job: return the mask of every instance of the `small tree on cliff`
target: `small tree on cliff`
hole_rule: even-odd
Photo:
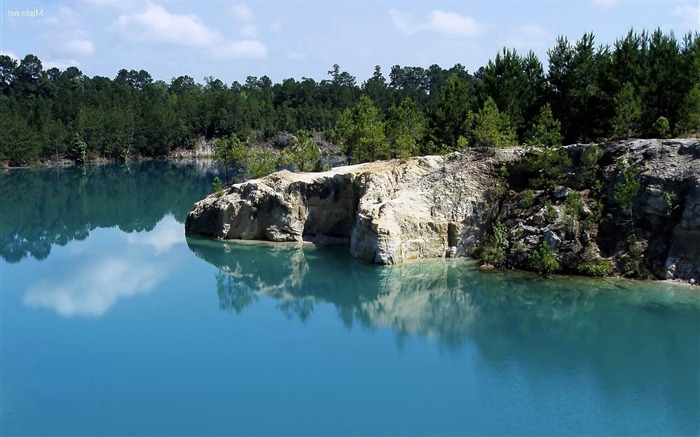
[[[214,144],[214,159],[219,162],[224,166],[226,180],[229,181],[229,169],[232,169],[231,175],[232,179],[238,173],[240,173],[247,167],[249,155],[249,148],[244,144],[234,135],[230,137],[216,140]],[[236,172],[232,171],[236,168]]]
[[[490,96],[485,102],[483,107],[476,116],[476,122],[474,130],[474,146],[478,148],[491,149],[513,146],[516,144],[515,134],[511,126],[507,115],[501,113],[493,99]]]
[[[345,110],[341,115],[336,126],[336,131],[345,153],[350,161],[354,163],[366,162],[389,158],[389,150],[384,131],[384,124],[381,120],[381,115],[368,96],[361,96],[357,104],[350,110]]]
[[[537,116],[533,121],[527,133],[525,142],[528,146],[543,147],[557,147],[561,146],[562,140],[561,129],[561,125],[559,121],[553,117],[552,111],[549,104],[545,104],[540,110]]]
[[[292,144],[285,151],[286,157],[294,164],[299,171],[303,172],[315,167],[320,159],[320,155],[318,147],[312,138],[310,133],[304,129],[297,132],[296,137],[292,140]]]
[[[626,161],[623,160],[619,165],[621,172],[622,179],[615,184],[613,191],[613,197],[615,201],[620,207],[623,212],[629,215],[630,221],[633,221],[633,202],[635,198],[640,192],[641,186],[639,179],[639,171],[631,158]]]

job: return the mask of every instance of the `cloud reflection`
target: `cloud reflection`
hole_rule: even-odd
[[[92,236],[87,241],[70,243],[66,250],[67,265],[76,267],[72,269],[54,269],[61,272],[51,277],[44,276],[35,283],[28,287],[23,297],[23,303],[30,307],[51,309],[61,316],[66,317],[78,316],[99,317],[103,315],[120,299],[152,292],[179,264],[178,257],[170,253],[176,245],[184,243],[184,236],[181,225],[171,216],[166,216],[151,232],[141,232],[125,235],[120,231],[114,230],[104,231],[110,244],[101,244],[103,236],[96,237]]]

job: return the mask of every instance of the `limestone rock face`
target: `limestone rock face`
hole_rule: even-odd
[[[347,242],[354,257],[378,264],[396,264],[413,259],[477,255],[494,222],[500,222],[507,230],[507,267],[531,269],[530,255],[546,242],[566,274],[592,271],[643,278],[666,278],[700,282],[700,143],[697,139],[663,140],[650,139],[600,144],[602,153],[594,165],[584,163],[585,144],[564,147],[573,163],[555,185],[529,186],[527,170],[519,170],[525,151],[519,148],[497,150],[495,155],[487,156],[474,151],[341,167],[322,173],[293,173],[282,171],[263,178],[226,187],[224,193],[211,195],[196,204],[186,220],[186,232],[223,239],[261,240],[296,242],[308,240],[322,243]],[[629,165],[636,169],[640,188],[632,200],[631,210],[624,212],[615,197],[615,189],[624,179],[622,172]],[[595,176],[595,181],[580,182],[587,171]]]
[[[491,158],[473,153],[434,156],[340,167],[327,172],[294,174],[287,171],[278,172],[264,178],[230,186],[223,194],[214,194],[195,204],[186,221],[186,232],[226,239],[285,241],[349,241],[351,253],[361,259],[380,264],[394,264],[411,259],[473,254],[489,223],[497,213],[503,183],[494,170],[500,162],[514,159],[517,151],[508,149]]]

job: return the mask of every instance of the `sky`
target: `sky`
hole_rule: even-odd
[[[565,1],[506,0],[448,1],[378,1],[318,0],[314,1],[130,0],[0,0],[0,53],[19,59],[30,53],[39,56],[45,68],[76,66],[86,75],[114,78],[120,69],[147,70],[154,79],[167,81],[186,74],[202,84],[210,76],[229,84],[235,81],[243,83],[247,76],[269,76],[275,83],[287,78],[324,80],[335,63],[361,83],[372,75],[375,65],[379,65],[387,79],[392,65],[426,67],[436,63],[446,69],[460,62],[471,73],[484,65],[506,46],[524,54],[532,50],[546,66],[547,52],[559,35],[576,42],[585,32],[593,32],[598,44],[612,44],[632,29],[673,31],[679,39],[688,31],[700,31],[700,0],[659,1],[587,0]]]

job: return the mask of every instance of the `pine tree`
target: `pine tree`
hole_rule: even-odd
[[[419,154],[420,143],[424,138],[427,127],[427,119],[416,102],[409,98],[403,100],[398,107],[393,106],[389,109],[388,120],[386,127],[388,140],[391,146],[391,156],[397,158],[406,158]]]
[[[290,159],[299,170],[303,172],[316,165],[320,158],[320,155],[318,147],[312,138],[310,133],[305,130],[299,130],[292,142],[291,146],[285,151]]]
[[[534,119],[526,136],[525,144],[532,146],[557,147],[561,145],[562,139],[560,122],[553,117],[552,111],[550,105],[546,104],[540,108],[540,111],[536,118]]]
[[[514,130],[510,127],[508,118],[505,114],[501,114],[495,102],[489,97],[485,102],[483,107],[476,116],[474,131],[474,145],[479,148],[493,149],[503,147],[514,146],[516,143]]]
[[[629,138],[638,134],[642,115],[641,100],[637,94],[633,85],[627,82],[614,98],[615,112],[615,116],[613,120],[613,125],[614,135],[620,138]]]

